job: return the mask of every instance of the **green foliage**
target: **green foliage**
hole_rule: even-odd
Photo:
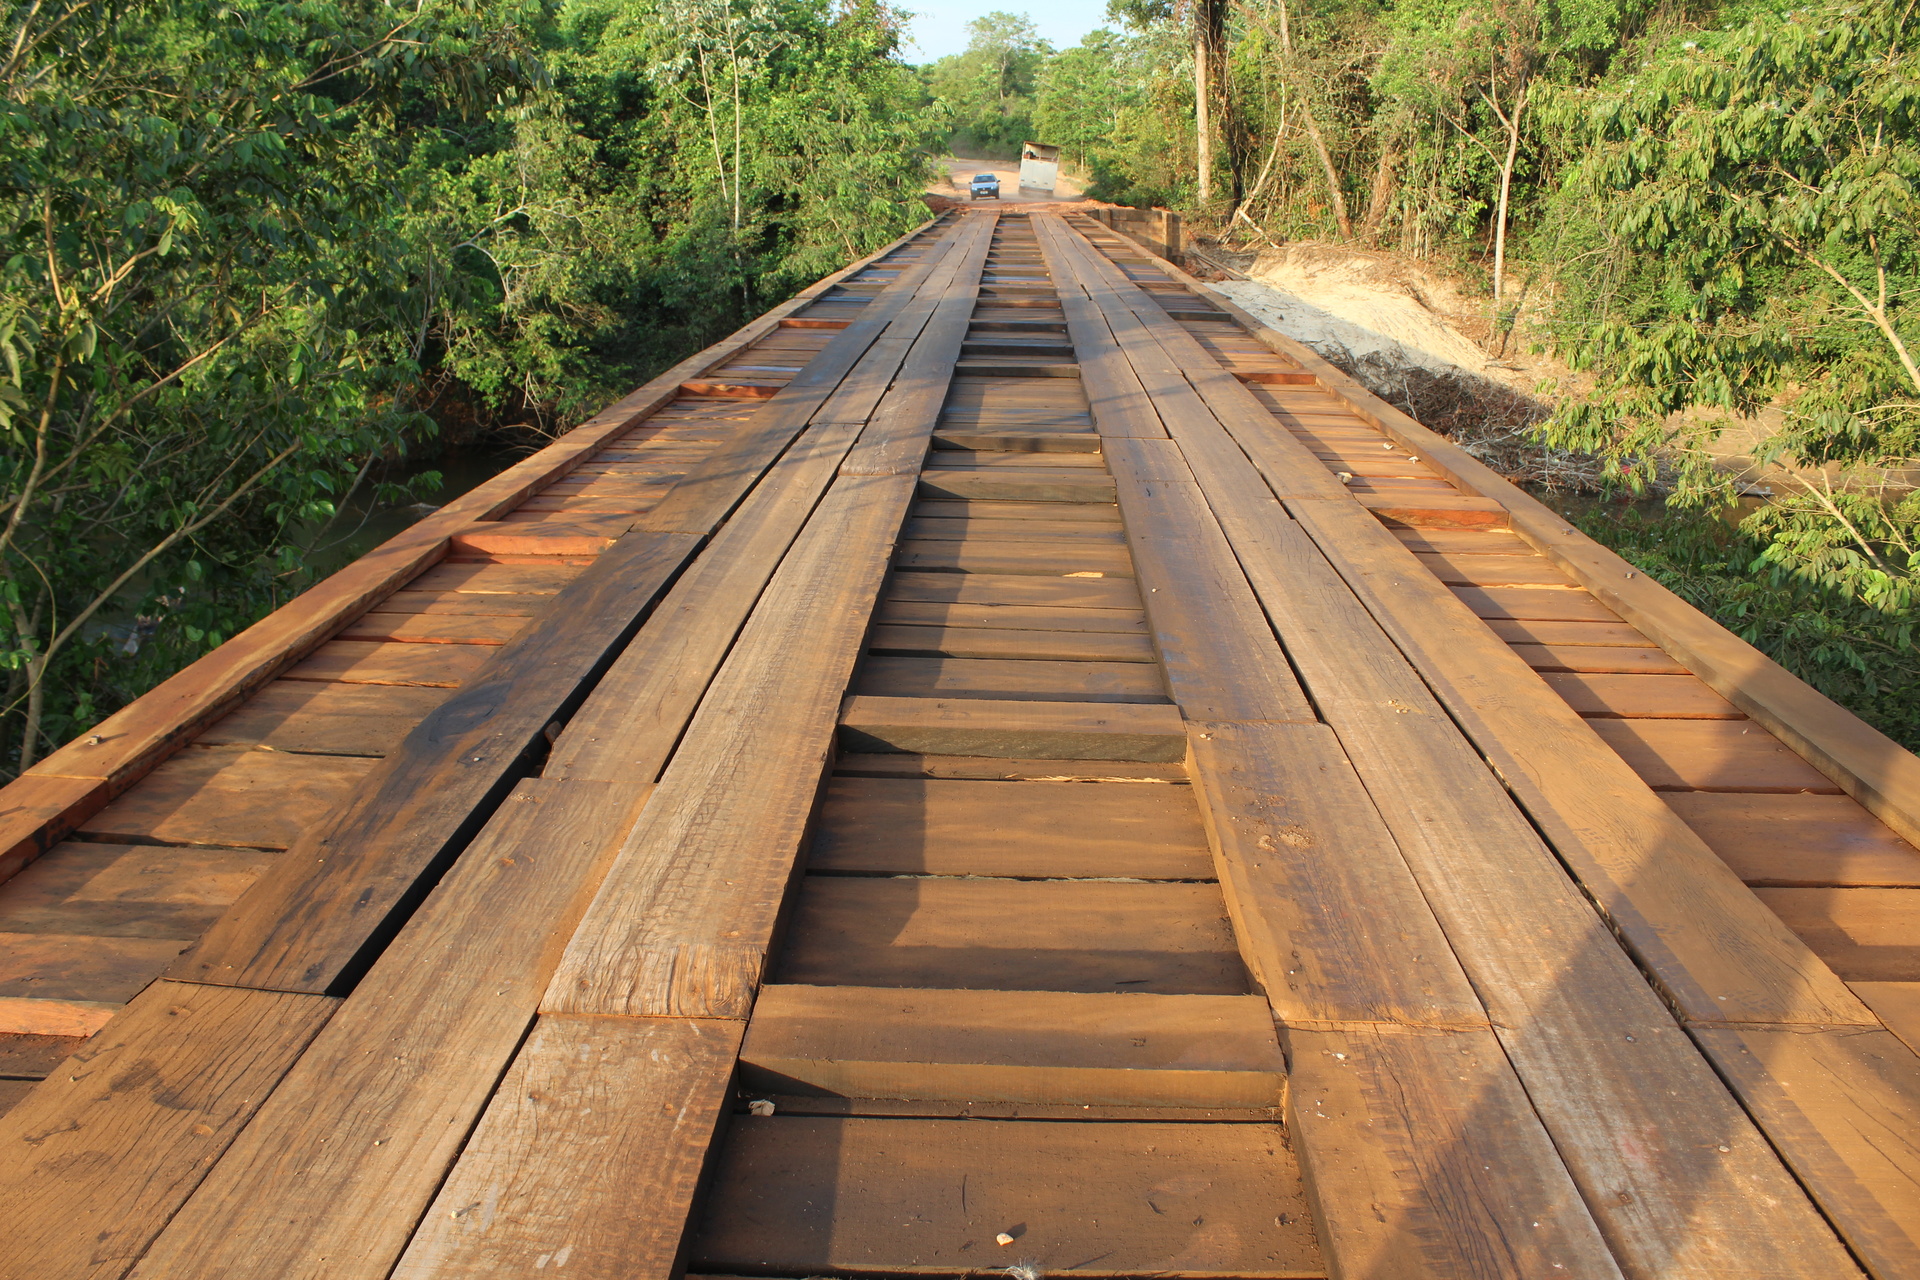
[[[1739,532],[1712,512],[1670,511],[1651,518],[1631,509],[1597,507],[1575,521],[1583,529],[1797,675],[1911,749],[1920,749],[1920,653],[1913,645],[1913,618],[1892,616],[1849,595],[1769,568],[1767,541]]]
[[[309,544],[346,497],[451,419],[565,425],[820,274],[884,243],[925,215],[916,198],[947,123],[896,56],[897,16],[869,0],[431,0],[399,10],[376,1],[162,0],[118,8],[97,0],[28,0],[11,8],[0,107],[0,577],[1,758],[20,768],[307,585]]]
[[[966,51],[931,63],[921,72],[929,95],[951,113],[955,148],[992,156],[1011,157],[1034,132],[1032,110],[1040,69],[1052,53],[1051,46],[1039,38],[1033,23],[1027,16],[995,11],[968,23],[970,42]]]
[[[1565,408],[1550,425],[1553,442],[1601,453],[1621,479],[1639,488],[1660,481],[1681,504],[1723,506],[1739,482],[1714,459],[1713,443],[1733,415],[1751,415],[1777,397],[1785,406],[1784,424],[1754,449],[1758,460],[1790,467],[1780,498],[1749,517],[1747,532],[1764,539],[1766,563],[1895,614],[1911,609],[1920,580],[1920,502],[1873,484],[1874,475],[1920,461],[1920,232],[1920,36],[1911,7],[1882,3],[1759,15],[1738,26],[1666,39],[1623,81],[1560,98],[1553,114],[1583,147],[1564,187],[1565,218],[1603,268],[1574,277],[1561,346],[1573,364],[1596,371],[1599,391]],[[1834,484],[1833,468],[1850,469],[1850,482]]]

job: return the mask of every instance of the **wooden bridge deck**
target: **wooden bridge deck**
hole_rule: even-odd
[[[1920,1278],[1920,763],[1341,374],[1087,219],[993,211],[949,216],[816,286],[338,574],[0,792],[0,1278],[963,1276],[1024,1267],[1096,1277]]]

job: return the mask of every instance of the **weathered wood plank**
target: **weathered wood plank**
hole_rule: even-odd
[[[698,543],[691,535],[631,535],[556,596],[556,615],[569,618],[569,626],[532,628],[492,653],[488,665],[411,732],[398,750],[378,763],[332,819],[312,826],[173,970],[176,977],[196,981],[322,992],[352,978],[416,902],[444,863],[488,817],[525,767],[524,756],[549,724],[564,715],[639,624]]]
[[[1322,725],[1199,723],[1190,725],[1193,774],[1241,951],[1281,1021],[1289,1023],[1367,1022],[1473,1027],[1486,1025],[1486,1013],[1399,850],[1331,730]]]
[[[831,779],[815,829],[807,869],[817,873],[993,875],[1022,877],[1115,876],[1143,879],[1211,879],[1214,873],[1195,800],[1187,787],[1091,787],[1080,783],[852,778]]]
[[[717,1172],[703,1228],[692,1245],[692,1267],[711,1273],[743,1268],[767,1274],[958,1274],[1029,1259],[1043,1269],[1096,1277],[1219,1277],[1254,1280],[1324,1276],[1294,1163],[1277,1126],[1007,1122],[776,1117],[738,1117]],[[996,1248],[995,1235],[1015,1235],[1015,1245]]]
[[[210,845],[281,849],[297,844],[366,781],[378,762],[365,758],[299,754],[231,747],[190,748],[159,765],[139,786],[80,825],[83,839],[122,842]]]
[[[386,1277],[530,1025],[562,944],[577,922],[612,852],[613,833],[603,827],[611,783],[524,780],[358,985],[146,1255],[136,1275],[185,1280],[189,1277]]]
[[[1065,703],[858,696],[848,699],[840,715],[840,741],[854,751],[886,750],[933,755],[1165,762],[1182,760],[1186,753],[1186,731],[1178,711],[1171,706],[1142,703]]]
[[[1139,992],[1173,994],[1245,994],[1249,985],[1216,889],[1212,884],[1136,883],[1083,880],[1022,881],[995,879],[831,877],[810,875],[804,882],[794,909],[789,942],[775,969],[779,983],[1021,991]]]
[[[117,1278],[125,1273],[192,1191],[339,1003],[330,998],[162,982],[153,985],[0,1121],[0,1195],[10,1207],[8,1231],[0,1232],[0,1274],[56,1280]]]
[[[1664,796],[1668,804],[1747,884],[1786,887],[1854,886],[1859,887],[1920,887],[1920,853],[1876,820],[1851,798],[1843,796],[1673,792]]]
[[[1622,1274],[1569,1177],[1514,1176],[1517,1170],[1554,1171],[1558,1157],[1493,1032],[1374,1025],[1320,1030],[1286,1029],[1291,1072],[1287,1120],[1325,1247],[1342,1277],[1393,1280],[1414,1276],[1439,1280],[1531,1280],[1543,1276],[1613,1277]]]
[[[973,658],[924,658],[881,655],[864,659],[855,690],[862,696],[901,698],[1066,701],[1113,703],[1157,703],[1167,701],[1161,669],[1150,663],[1078,660],[1068,661]]]
[[[1876,1280],[1920,1276],[1920,1057],[1886,1030],[1850,1028],[1815,1031],[1803,1028],[1698,1027],[1693,1035],[1748,1103],[1778,1149]]]
[[[395,1280],[473,1280],[554,1270],[590,1276],[666,1277],[673,1274],[705,1156],[728,1097],[743,1024],[726,1020],[542,1016],[512,1064],[479,1125],[392,1274]]]
[[[773,1093],[970,1101],[1061,1102],[1088,1105],[1260,1108],[1278,1106],[1284,1085],[1284,1063],[1266,1004],[1259,997],[927,990],[774,984],[763,988],[740,1056],[748,1087]]]

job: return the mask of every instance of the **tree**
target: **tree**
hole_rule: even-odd
[[[1602,453],[1625,481],[1666,483],[1682,505],[1730,505],[1740,481],[1714,464],[1710,445],[1731,414],[1751,414],[1776,397],[1784,400],[1785,425],[1755,449],[1759,460],[1786,463],[1788,491],[1747,517],[1744,527],[1766,543],[1760,563],[1895,613],[1911,609],[1920,583],[1920,499],[1886,475],[1920,463],[1920,103],[1920,41],[1912,5],[1807,8],[1667,42],[1626,82],[1564,96],[1554,113],[1587,147],[1567,186],[1568,223],[1591,228],[1590,262],[1571,280],[1576,323],[1561,341],[1571,360],[1602,378],[1596,393],[1566,407],[1551,425],[1551,439]]]
[[[968,23],[970,42],[965,52],[938,60],[924,71],[930,94],[950,110],[958,133],[989,150],[1009,150],[1018,146],[1032,131],[1030,112],[1040,70],[1052,51],[1028,17],[996,10]]]

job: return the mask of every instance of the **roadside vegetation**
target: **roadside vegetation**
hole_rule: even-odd
[[[862,0],[432,0],[400,7],[371,0],[28,0],[13,4],[0,48],[0,729],[2,780],[308,586],[315,539],[342,503],[381,483],[395,459],[433,453],[444,437],[512,426],[531,439],[560,430],[823,273],[881,245],[922,219],[926,159],[948,136],[944,115],[896,55],[898,15]],[[386,501],[432,500],[436,475],[413,468],[412,493],[382,492]]]
[[[1920,746],[1920,689],[1911,637],[1920,579],[1920,173],[1920,5],[1903,0],[1112,0],[1113,28],[1056,51],[1006,13],[976,23],[974,47],[923,72],[965,139],[987,148],[1028,137],[1061,145],[1100,199],[1180,208],[1198,228],[1248,250],[1304,239],[1395,251],[1445,268],[1481,292],[1489,344],[1547,349],[1582,376],[1582,387],[1543,387],[1535,438],[1616,496],[1661,495],[1661,516],[1589,515],[1587,528],[1800,674],[1910,745]],[[1753,481],[1723,466],[1717,438],[1767,408],[1769,427],[1741,450],[1765,468],[1770,501],[1737,505]]]

